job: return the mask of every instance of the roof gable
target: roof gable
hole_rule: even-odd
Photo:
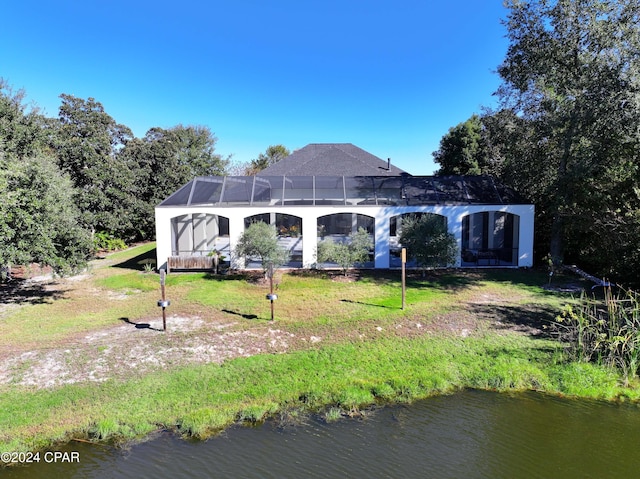
[[[403,170],[350,143],[327,143],[325,144],[310,144],[292,153],[292,154],[258,173],[258,176],[325,176],[329,175],[362,176],[399,176],[407,173]]]

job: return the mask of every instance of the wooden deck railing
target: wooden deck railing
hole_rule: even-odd
[[[168,273],[173,269],[196,270],[213,270],[214,266],[213,258],[208,256],[169,256],[167,263]]]

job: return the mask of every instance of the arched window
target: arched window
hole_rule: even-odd
[[[461,261],[463,266],[467,265],[498,266],[516,265],[518,258],[519,230],[519,216],[509,213],[497,211],[486,211],[465,216],[462,221],[462,236]]]
[[[252,222],[263,222],[275,226],[278,236],[278,241],[280,246],[288,251],[290,256],[290,261],[284,266],[291,267],[302,267],[302,261],[303,246],[302,241],[302,218],[297,216],[288,214],[272,212],[250,216],[244,219],[244,225],[246,229]],[[250,259],[246,267],[259,267],[259,262]]]
[[[229,247],[229,219],[223,216],[200,213],[196,213],[178,216],[171,219],[172,243],[172,256],[205,256],[210,252],[215,249],[219,251],[228,251]]]
[[[317,224],[318,228],[318,235],[321,239],[326,236],[347,236],[355,232],[360,228],[364,228],[369,234],[374,235],[375,221],[373,217],[361,214],[351,213],[335,213],[337,214],[326,215],[318,218]]]

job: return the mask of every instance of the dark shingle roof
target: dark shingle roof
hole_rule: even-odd
[[[273,165],[258,173],[259,176],[329,176],[333,175],[348,176],[397,176],[408,173],[393,165],[387,168],[389,163],[350,143],[327,143],[325,144],[310,144],[300,149]]]

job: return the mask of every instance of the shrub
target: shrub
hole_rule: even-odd
[[[265,275],[270,271],[270,267],[276,268],[285,264],[289,258],[289,252],[279,246],[276,228],[261,221],[252,223],[246,228],[241,237],[235,250],[236,255],[243,258],[252,257],[258,258],[261,262]]]
[[[560,341],[568,345],[567,352],[572,360],[587,362],[591,361],[620,369],[626,382],[635,377],[640,366],[640,297],[636,292],[624,291],[615,296],[608,287],[603,300],[587,296],[584,292],[576,306],[567,304],[550,328]]]
[[[93,243],[94,241],[94,249],[97,251],[114,251],[126,249],[127,246],[124,240],[115,237],[111,234],[102,230],[101,232],[95,233]]]
[[[434,214],[424,214],[420,216],[412,214],[402,219],[402,226],[399,241],[407,250],[408,257],[416,260],[418,265],[422,268],[429,268],[446,266],[454,263],[457,256],[457,243],[454,236],[447,229],[446,221],[442,216]]]
[[[373,247],[373,243],[369,234],[364,228],[360,227],[356,233],[352,233],[346,242],[335,242],[331,240],[324,240],[318,243],[317,261],[321,263],[326,262],[334,262],[338,264],[346,277],[348,268],[353,266],[357,263],[364,263],[368,260],[369,254],[369,250]]]

